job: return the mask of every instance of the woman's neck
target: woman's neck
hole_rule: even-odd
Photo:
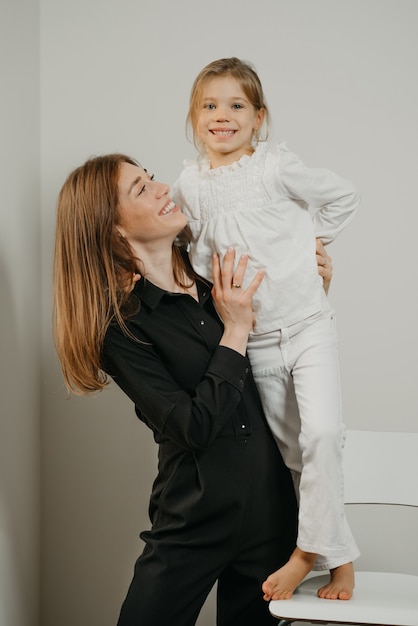
[[[189,286],[185,288],[178,284],[174,277],[173,256],[172,247],[164,250],[160,249],[152,250],[142,248],[138,250],[138,246],[133,246],[135,254],[140,261],[140,265],[138,268],[139,273],[155,285],[164,290],[175,293],[188,293],[197,299],[197,290],[194,281],[190,280],[185,273],[181,282]]]

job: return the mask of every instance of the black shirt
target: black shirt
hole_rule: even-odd
[[[106,336],[104,348],[104,368],[133,401],[139,418],[151,428],[158,443],[168,439],[182,448],[190,450],[207,448],[219,434],[245,435],[252,431],[246,403],[241,401],[249,368],[248,359],[235,351],[218,345],[223,330],[210,296],[211,287],[202,282],[197,283],[199,303],[192,296],[166,292],[147,281],[141,280],[133,291],[140,301],[140,310],[128,320],[127,326],[137,342],[123,334],[117,324],[112,324]],[[253,393],[246,392],[247,402],[251,405],[259,403]]]
[[[231,542],[236,528],[245,526],[249,535],[280,533],[281,523],[293,527],[293,518],[283,507],[283,501],[293,509],[293,493],[289,476],[266,423],[247,357],[218,344],[224,330],[210,295],[211,286],[197,280],[199,302],[189,295],[168,293],[143,279],[137,283],[133,292],[140,302],[140,309],[127,320],[127,327],[136,340],[124,333],[116,323],[111,324],[105,338],[103,353],[103,367],[134,403],[137,416],[151,428],[159,448],[158,475],[154,483],[150,505],[150,517],[153,524],[152,531],[140,534],[149,543],[162,536],[193,537],[196,542],[211,541],[219,545]],[[242,521],[253,510],[253,522]]]

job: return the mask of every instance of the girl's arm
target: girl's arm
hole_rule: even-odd
[[[324,245],[331,243],[344,228],[350,223],[358,209],[360,202],[360,195],[353,183],[341,177],[337,174],[327,169],[306,167],[299,157],[289,151],[281,145],[280,160],[280,175],[281,181],[290,197],[302,201],[309,207],[316,210],[314,216],[315,236],[320,239]]]

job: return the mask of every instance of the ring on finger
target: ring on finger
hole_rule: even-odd
[[[241,284],[237,283],[232,283],[232,287],[235,288],[241,288]]]

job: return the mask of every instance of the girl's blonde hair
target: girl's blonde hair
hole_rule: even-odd
[[[212,79],[226,76],[230,76],[238,81],[245,95],[256,111],[265,110],[263,125],[265,128],[265,133],[263,137],[258,131],[257,136],[257,140],[266,140],[268,135],[268,130],[270,123],[270,116],[263,90],[261,82],[252,64],[235,57],[230,57],[213,61],[203,68],[194,81],[191,91],[189,103],[189,109],[186,122],[187,126],[187,130],[191,129],[193,143],[200,152],[204,152],[204,147],[199,140],[197,133],[197,123],[199,112],[201,107],[202,95],[207,85]]]
[[[128,335],[125,319],[139,307],[139,301],[131,294],[134,273],[144,273],[128,242],[119,232],[117,226],[120,220],[118,183],[120,167],[124,163],[139,165],[134,159],[122,154],[112,154],[92,158],[69,175],[58,195],[56,222],[53,280],[53,335],[65,382],[68,390],[80,395],[102,390],[108,383],[107,376],[101,369],[101,353],[106,331],[112,319],[116,320]],[[189,278],[196,277],[185,261],[178,245],[173,244],[173,263],[175,279],[181,284],[185,276]]]

